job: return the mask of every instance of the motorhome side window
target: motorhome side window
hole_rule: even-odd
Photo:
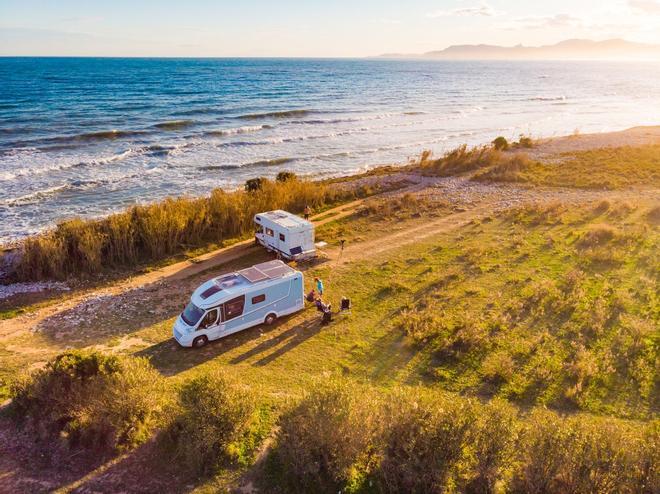
[[[266,234],[272,237],[274,236],[274,231],[271,229],[266,227],[265,230]]]
[[[285,240],[285,235],[281,233],[280,232],[279,237],[280,241],[284,242]]]
[[[224,321],[228,321],[232,319],[242,315],[245,303],[245,296],[243,295],[234,299],[230,300],[223,305]]]
[[[203,329],[207,328],[212,325],[217,321],[218,317],[218,310],[216,309],[212,309],[206,314],[199,328]]]
[[[252,305],[255,305],[263,302],[266,300],[266,296],[265,294],[261,294],[251,298]]]

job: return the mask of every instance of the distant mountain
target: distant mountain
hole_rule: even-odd
[[[660,60],[660,45],[655,45],[632,42],[621,39],[614,39],[599,41],[580,39],[572,39],[563,41],[553,45],[530,47],[520,45],[509,47],[482,44],[478,45],[454,45],[442,50],[432,51],[422,54],[387,54],[381,55],[377,58],[411,58],[457,60],[615,60]]]

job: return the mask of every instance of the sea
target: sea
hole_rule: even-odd
[[[284,170],[315,178],[354,174],[382,164],[403,164],[427,149],[439,154],[464,143],[474,145],[487,143],[499,135],[514,139],[522,134],[540,137],[619,130],[638,125],[660,124],[660,63],[607,62],[479,62],[361,59],[150,59],[128,58],[0,58],[0,243],[6,243],[43,230],[71,217],[100,217],[132,205],[174,196],[203,196],[215,188],[234,189],[255,175],[271,177]]]

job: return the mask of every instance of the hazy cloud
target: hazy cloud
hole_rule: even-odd
[[[646,14],[651,14],[660,15],[660,0],[628,0],[628,4],[634,11]]]
[[[515,29],[539,29],[546,28],[569,27],[583,27],[584,23],[583,20],[570,14],[561,13],[549,16],[534,16],[522,17],[513,19],[509,27]]]
[[[427,14],[427,17],[433,18],[453,16],[461,16],[484,17],[492,17],[498,15],[498,12],[491,6],[485,2],[480,3],[480,4],[469,7],[463,7],[450,10],[440,10]]]

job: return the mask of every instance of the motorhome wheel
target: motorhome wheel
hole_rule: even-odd
[[[266,316],[264,323],[267,325],[271,325],[275,322],[277,318],[276,314],[272,313]]]
[[[204,347],[208,342],[208,338],[205,336],[199,336],[193,340],[193,347],[198,348]]]

